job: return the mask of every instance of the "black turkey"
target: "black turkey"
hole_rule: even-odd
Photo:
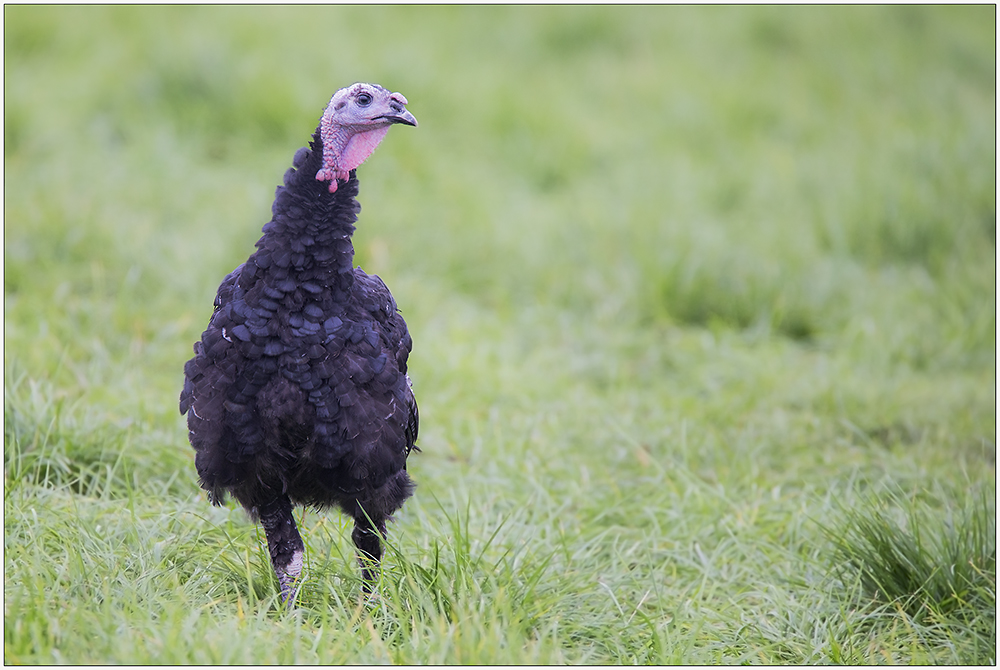
[[[334,93],[308,146],[299,150],[276,193],[272,213],[252,256],[226,277],[219,288],[208,327],[194,347],[195,357],[186,363],[180,410],[186,418],[201,485],[216,506],[230,493],[264,529],[283,601],[294,599],[303,563],[303,544],[292,514],[292,506],[339,507],[356,520],[352,537],[359,553],[366,592],[375,582],[388,518],[411,494],[414,486],[406,471],[406,460],[417,439],[418,413],[406,368],[412,340],[391,294],[380,278],[353,266],[352,234],[360,207],[355,169],[375,150],[392,124],[418,125],[403,96],[372,84],[358,83]]]

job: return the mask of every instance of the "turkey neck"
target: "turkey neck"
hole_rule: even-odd
[[[353,270],[354,249],[351,240],[360,206],[356,199],[358,184],[354,170],[350,171],[349,181],[340,184],[334,193],[329,193],[329,182],[317,180],[315,176],[322,165],[322,144],[318,128],[308,148],[301,149],[296,153],[292,167],[285,173],[283,185],[278,187],[272,209],[272,219],[263,228],[263,235],[256,245],[258,250],[247,262],[244,272],[250,271],[250,279],[268,275],[267,284],[273,286],[286,285],[290,291],[293,282],[306,290],[304,298],[320,301],[331,292],[337,302],[345,301],[354,279]]]

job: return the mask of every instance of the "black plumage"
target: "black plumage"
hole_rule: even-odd
[[[275,195],[272,220],[265,225],[255,253],[221,282],[210,322],[186,365],[180,410],[187,420],[201,485],[218,506],[231,494],[264,528],[284,600],[293,596],[301,570],[303,545],[291,513],[293,505],[340,508],[355,519],[354,541],[359,551],[366,587],[374,580],[387,520],[411,494],[414,486],[406,471],[406,460],[418,436],[418,410],[406,372],[412,342],[405,323],[383,281],[354,267],[351,238],[360,208],[355,168],[373,151],[392,123],[417,125],[402,96],[372,84],[356,84],[335,93],[308,148],[300,148]]]

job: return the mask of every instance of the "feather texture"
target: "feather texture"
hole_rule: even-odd
[[[254,516],[276,527],[272,558],[285,593],[282,569],[301,561],[301,548],[292,540],[279,538],[286,508],[299,504],[322,508],[337,506],[354,517],[363,530],[384,532],[384,523],[412,492],[413,485],[404,467],[418,436],[418,412],[406,368],[413,342],[391,294],[381,279],[354,267],[351,238],[360,207],[357,201],[358,183],[354,169],[335,190],[315,175],[323,171],[325,148],[319,127],[308,148],[300,149],[275,196],[271,220],[265,225],[255,253],[221,282],[210,321],[185,368],[185,382],[180,398],[180,412],[186,415],[200,482],[216,505],[231,495]],[[361,543],[358,548],[369,558],[377,557]],[[387,125],[375,129],[383,135]]]

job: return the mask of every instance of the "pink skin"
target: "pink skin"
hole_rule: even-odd
[[[388,99],[401,105],[407,104],[405,98],[397,93],[390,94],[382,88],[380,92],[361,84],[355,84],[345,96],[339,90],[325,111],[320,124],[320,132],[323,145],[323,167],[315,174],[318,181],[329,181],[329,193],[337,192],[338,180],[348,181],[351,170],[362,164],[374,151],[385,136],[392,123],[383,118],[360,118],[348,105],[353,104],[352,99],[360,93],[367,92],[378,100],[371,105],[374,111],[383,103],[377,99],[381,94],[388,95]]]
[[[324,145],[324,167],[316,174],[316,179],[321,181],[330,180],[329,192],[334,193],[337,189],[339,180],[348,181],[350,170],[357,168],[371,155],[387,133],[390,126],[386,125],[366,131],[352,133],[353,128],[342,126],[335,126],[330,120],[328,116],[324,116],[321,126],[321,134]],[[336,150],[329,149],[336,146]]]

